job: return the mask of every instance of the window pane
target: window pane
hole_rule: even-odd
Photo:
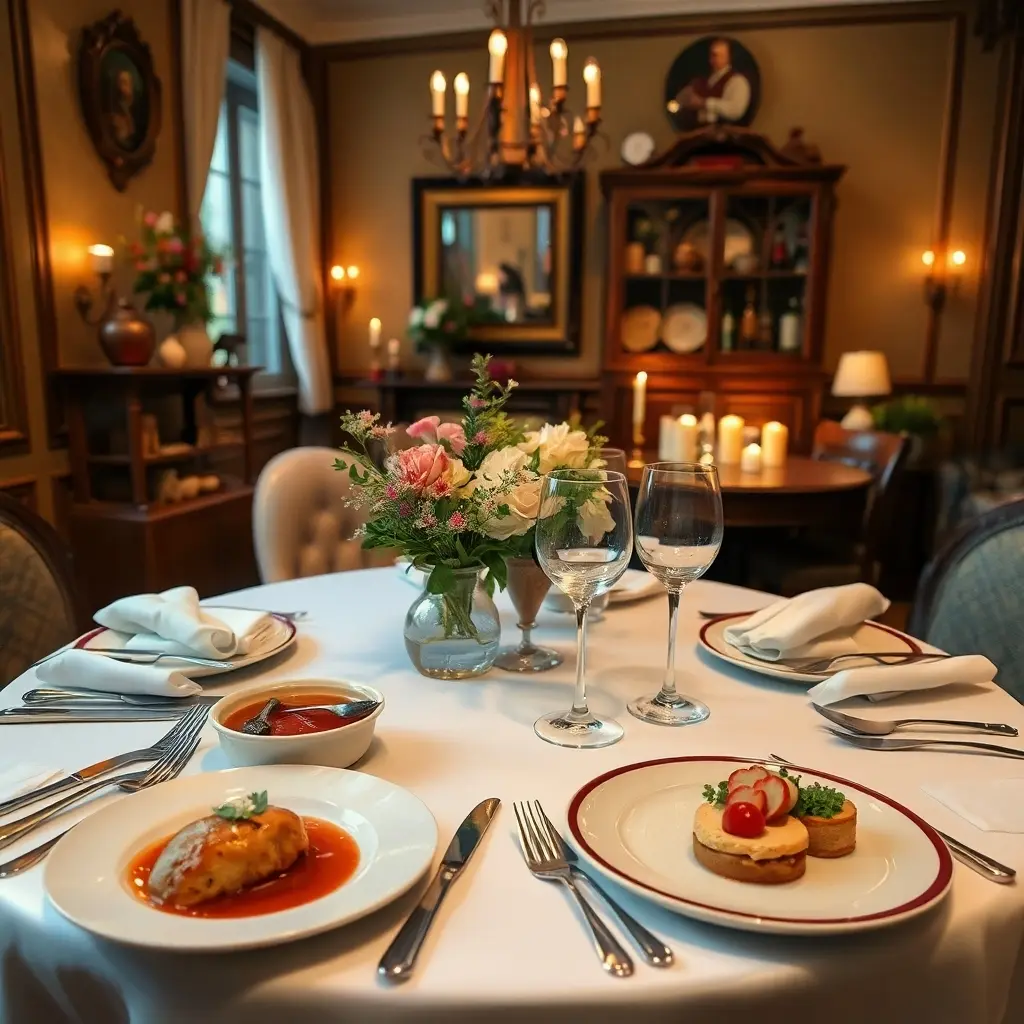
[[[218,124],[215,145],[210,165],[211,169],[225,174],[229,173],[228,122],[227,104],[222,102]]]
[[[231,246],[233,242],[230,181],[228,176],[211,170],[208,178],[200,215],[203,231],[214,247],[221,248]]]
[[[259,165],[258,134],[259,121],[257,112],[241,105],[238,109],[238,140],[240,175],[243,181],[260,181]]]
[[[267,293],[268,279],[266,254],[262,251],[250,251],[245,254],[245,271],[247,307],[247,315],[251,318],[264,318],[270,313]]]
[[[261,192],[259,184],[242,182],[241,186],[242,208],[242,228],[244,243],[246,250],[265,250],[264,223]]]

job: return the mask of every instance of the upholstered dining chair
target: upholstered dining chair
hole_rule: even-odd
[[[21,503],[0,492],[0,689],[37,660],[76,637],[84,621],[81,602],[76,587],[70,551],[50,525]]]
[[[253,507],[254,544],[260,576],[264,583],[392,563],[393,553],[363,550],[354,534],[363,521],[361,512],[346,505],[352,486],[346,473],[337,471],[332,467],[340,452],[331,448],[310,446],[291,449],[278,454],[266,464],[257,481]]]
[[[953,654],[982,653],[998,667],[997,683],[1024,704],[1024,554],[1024,499],[997,507],[971,521],[952,536],[922,573],[907,629],[912,634]]]

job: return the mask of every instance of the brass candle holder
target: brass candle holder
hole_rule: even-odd
[[[627,468],[642,469],[646,463],[643,454],[643,446],[645,442],[642,424],[633,423],[633,448],[631,452],[631,456],[627,464]]]

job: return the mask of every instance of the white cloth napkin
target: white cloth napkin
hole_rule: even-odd
[[[181,667],[177,669],[117,660],[80,649],[68,649],[35,667],[37,680],[53,686],[65,688],[83,688],[127,694],[144,694],[165,696],[186,697],[202,692],[200,685],[183,675]]]
[[[997,670],[993,663],[981,655],[968,655],[947,658],[931,662],[921,662],[884,666],[880,665],[843,670],[808,690],[808,695],[813,702],[824,705],[855,696],[866,696],[870,699],[877,700],[905,692],[933,688],[955,683],[986,683],[992,680]]]
[[[767,661],[774,661],[784,657],[828,657],[855,651],[859,648],[850,634],[863,622],[882,614],[891,603],[873,587],[864,583],[857,583],[810,591],[793,598],[777,601],[738,623],[727,627],[724,631],[726,641],[747,655]]]
[[[964,780],[930,783],[921,787],[924,791],[982,831],[1014,833],[1024,833],[1024,778]]]
[[[215,613],[200,608],[197,591],[191,587],[178,587],[159,594],[144,594],[125,597],[100,610],[94,617],[97,623],[122,635],[108,646],[122,646],[127,649],[150,650],[220,659],[224,659],[249,652],[274,622],[267,612],[236,609],[217,609]]]
[[[664,588],[652,574],[644,570],[628,569],[612,588],[610,592],[610,603],[615,604],[626,603],[665,593]]]
[[[4,769],[0,769],[0,803],[21,795],[33,789],[38,788],[51,782],[63,775],[62,771],[31,762],[22,762]]]

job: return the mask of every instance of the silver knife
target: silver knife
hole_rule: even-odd
[[[65,706],[71,704],[90,706],[103,705],[118,706],[131,705],[163,707],[187,707],[200,702],[214,702],[220,698],[204,695],[179,697],[170,695],[128,694],[96,690],[80,690],[69,688],[56,688],[44,687],[28,690],[22,696],[23,703],[27,705]]]
[[[384,954],[378,966],[378,975],[391,981],[401,981],[410,976],[423,942],[439,907],[450,886],[459,875],[480,841],[501,802],[498,798],[489,798],[476,806],[461,824],[450,844],[435,875],[419,903],[414,909]]]
[[[0,710],[0,725],[49,723],[128,722],[170,720],[180,717],[189,707],[171,708],[121,705],[108,707],[50,708],[37,706],[11,708]]]

